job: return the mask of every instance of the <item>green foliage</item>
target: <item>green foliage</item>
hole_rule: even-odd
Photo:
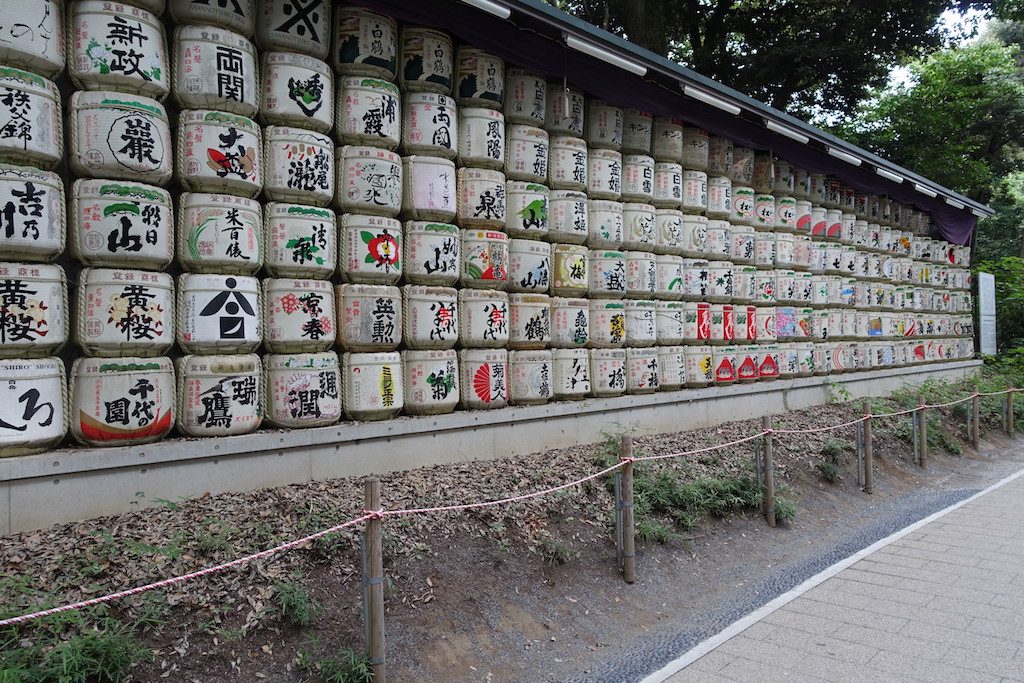
[[[290,581],[277,581],[275,585],[274,601],[282,616],[295,625],[302,627],[308,626],[315,622],[322,614],[324,610],[323,605],[315,598],[300,584]]]
[[[305,648],[298,653],[295,660],[298,667],[312,674],[317,674],[326,683],[370,683],[373,679],[373,670],[368,655],[357,653],[349,648],[341,649],[336,656],[328,657],[319,657],[315,654],[318,644],[315,639],[308,642]]]
[[[674,531],[672,526],[662,520],[648,516],[640,517],[636,522],[635,527],[636,537],[644,544],[655,542],[661,544],[667,543],[675,539],[677,535]]]
[[[776,520],[782,522],[788,522],[795,518],[797,507],[796,503],[788,497],[780,495],[775,498],[775,512]]]
[[[545,529],[539,535],[539,549],[542,556],[550,565],[563,565],[575,561],[579,558],[579,552],[574,549],[566,543],[555,538]]]
[[[985,261],[977,264],[974,268],[975,272],[981,271],[991,273],[995,276],[995,285],[997,317],[997,349],[1002,351],[1014,348],[1024,347],[1024,259],[1014,256],[1007,256],[997,260]]]

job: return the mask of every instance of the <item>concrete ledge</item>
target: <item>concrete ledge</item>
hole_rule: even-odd
[[[643,433],[666,433],[826,404],[835,385],[844,387],[843,398],[883,395],[901,387],[934,378],[950,379],[972,374],[982,363],[973,360],[737,385],[484,411],[467,411],[438,416],[404,417],[384,422],[348,423],[316,429],[268,431],[215,439],[175,439],[139,446],[83,449],[61,449],[42,454],[0,460],[0,534],[14,533],[94,516],[119,513],[152,505],[156,499],[188,498],[208,493],[237,492],[306,481],[406,469],[427,465],[498,458],[599,441],[602,431],[615,425],[634,426]]]

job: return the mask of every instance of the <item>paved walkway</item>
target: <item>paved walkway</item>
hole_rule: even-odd
[[[930,522],[870,554],[772,612],[666,680],[673,682],[716,680],[758,681],[769,680],[987,681],[1024,680],[1024,479],[1023,475]]]

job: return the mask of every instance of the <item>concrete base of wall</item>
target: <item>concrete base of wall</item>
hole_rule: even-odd
[[[919,366],[642,395],[486,411],[458,412],[442,416],[408,417],[377,423],[345,423],[326,428],[273,431],[213,439],[175,439],[142,446],[56,450],[43,454],[0,460],[0,535],[39,529],[57,523],[135,510],[155,504],[156,499],[174,500],[227,492],[238,492],[308,481],[408,469],[428,465],[499,458],[600,441],[602,432],[617,425],[634,427],[641,433],[668,433],[826,404],[835,393],[840,400],[884,395],[903,386],[919,384],[928,379],[958,379],[976,371],[981,361],[959,361]]]

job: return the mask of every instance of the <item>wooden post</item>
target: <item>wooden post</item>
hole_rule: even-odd
[[[971,409],[972,411],[972,431],[971,438],[973,448],[977,451],[980,446],[980,407],[981,397],[978,395],[979,389],[975,384],[975,395],[973,396]]]
[[[864,492],[870,495],[873,491],[873,454],[872,431],[872,420],[868,401],[863,401],[863,415],[867,416],[863,424],[864,456]]]
[[[371,662],[373,669],[373,679],[375,683],[386,683],[385,639],[384,626],[384,589],[381,519],[369,519],[367,523],[366,535],[367,543],[369,576],[367,580],[369,595],[369,627],[370,641],[369,645]],[[364,506],[367,511],[381,510],[381,489],[379,480],[375,478],[367,478],[364,482]]]
[[[926,404],[923,395],[919,398],[918,419],[918,446],[919,450],[918,457],[918,465],[923,468],[926,467],[926,463],[928,451],[927,438],[927,423]]]
[[[770,527],[776,527],[775,504],[775,497],[772,434],[768,433],[763,436],[764,478],[764,510],[766,521]],[[762,431],[769,431],[771,423],[769,416],[762,416]]]
[[[623,578],[628,583],[634,583],[636,578],[635,529],[634,506],[634,481],[633,462],[626,461],[622,470],[622,495],[623,563]],[[621,458],[633,458],[633,441],[631,435],[624,434],[621,441]]]
[[[1014,437],[1014,389],[1013,384],[1010,384],[1008,393],[1007,394],[1007,432],[1010,437]]]

